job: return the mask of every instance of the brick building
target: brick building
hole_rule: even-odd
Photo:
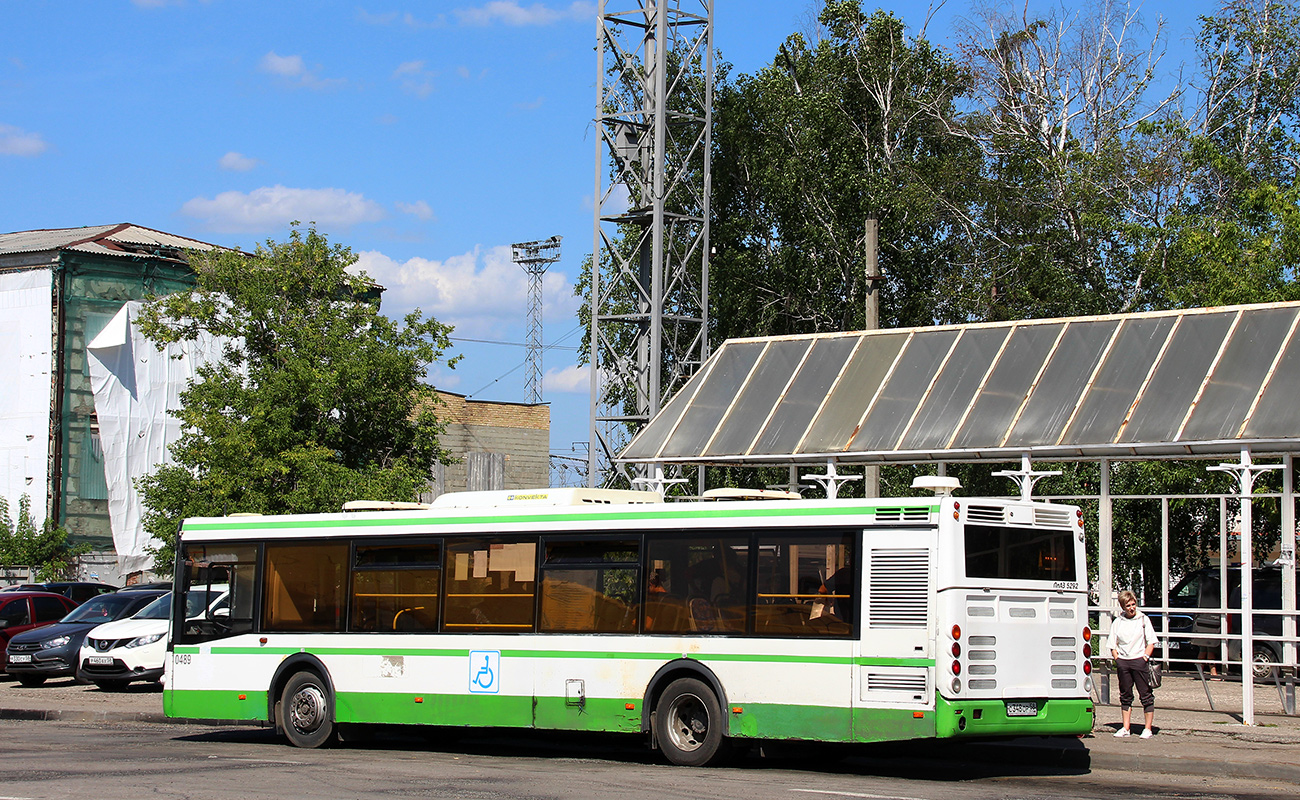
[[[471,490],[536,488],[549,486],[549,460],[550,406],[546,405],[472,400],[454,393],[437,391],[441,403],[434,412],[446,426],[439,442],[460,461],[454,464],[435,466],[431,489],[422,499],[429,500],[445,492]]]

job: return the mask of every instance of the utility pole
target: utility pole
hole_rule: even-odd
[[[548,239],[512,244],[512,260],[523,268],[529,277],[525,374],[525,390],[528,403],[540,404],[542,400],[543,305],[542,300],[543,277],[549,266],[560,259],[561,236],[554,236]]]
[[[865,268],[866,280],[864,330],[879,330],[879,291],[883,278],[879,270],[878,217],[874,211],[868,213],[865,223],[864,237],[865,245]],[[878,466],[870,465],[864,468],[864,496],[869,497],[880,497],[880,471]]]

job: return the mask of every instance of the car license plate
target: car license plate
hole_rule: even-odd
[[[109,656],[97,656],[93,655],[87,657],[87,662],[92,665],[112,665],[114,661],[113,657]]]
[[[1006,707],[1006,712],[1008,717],[1018,717],[1037,716],[1038,712],[1038,706],[1037,702],[1007,702]]]
[[[9,656],[9,662],[13,664],[24,663],[30,663],[32,659],[30,654],[17,654]]]

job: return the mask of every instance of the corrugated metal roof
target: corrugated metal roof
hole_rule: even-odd
[[[1300,302],[1121,315],[737,340],[722,344],[701,370],[627,446],[619,461],[780,464],[797,461],[910,462],[933,460],[1006,460],[1027,453],[1036,459],[1116,458],[1150,456],[1236,455],[1244,445],[1256,452],[1290,452],[1300,447]]]
[[[130,256],[150,253],[155,249],[193,249],[202,250],[219,249],[216,245],[127,223],[123,224],[26,231],[0,234],[0,256],[17,254],[64,251],[69,250],[109,255]]]

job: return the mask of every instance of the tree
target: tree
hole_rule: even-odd
[[[1203,17],[1198,46],[1200,57],[1200,95],[1194,114],[1184,122],[1187,138],[1182,160],[1187,186],[1181,207],[1168,226],[1162,294],[1169,306],[1193,306],[1288,300],[1300,297],[1295,265],[1300,262],[1300,197],[1295,180],[1300,161],[1300,10],[1275,0],[1229,0],[1217,15]]]
[[[955,99],[966,90],[965,78],[952,59],[921,35],[909,36],[902,20],[884,12],[865,13],[857,0],[826,2],[811,40],[797,33],[786,40],[771,65],[717,92],[712,240],[718,251],[711,264],[713,338],[855,329],[862,324],[867,286],[863,242],[864,223],[870,214],[880,218],[881,268],[887,277],[880,306],[883,325],[922,324],[952,320],[944,296],[936,290],[951,259],[952,208],[963,207],[968,175],[979,173],[979,150],[952,134]]]
[[[11,518],[8,500],[0,496],[0,564],[15,566],[28,566],[31,570],[33,579],[42,581],[55,580],[66,576],[76,556],[89,550],[89,545],[72,546],[68,542],[69,534],[67,530],[54,524],[48,519],[38,531],[30,513],[31,498],[25,494],[19,498],[18,517],[16,521]]]
[[[1177,154],[1178,138],[1156,137],[1177,107],[1181,86],[1150,100],[1163,50],[1161,20],[1150,38],[1138,38],[1143,28],[1136,10],[1112,0],[1097,0],[1078,12],[1031,16],[1027,6],[998,2],[979,8],[957,44],[973,82],[972,101],[959,132],[978,143],[985,156],[983,199],[973,207],[964,236],[969,244],[967,292],[989,317],[1006,319],[1127,311],[1147,307],[1145,290],[1152,240],[1142,232],[1161,223],[1171,208],[1150,190],[1160,186]]]
[[[157,571],[170,572],[170,546],[183,518],[241,512],[273,514],[336,511],[346,501],[357,499],[414,500],[428,481],[432,464],[449,458],[437,442],[441,429],[433,410],[436,395],[421,380],[449,346],[450,328],[414,310],[399,324],[379,313],[378,289],[365,275],[348,273],[356,258],[349,248],[331,244],[312,227],[304,234],[295,225],[287,242],[268,241],[250,256],[223,250],[191,253],[197,284],[195,292],[161,298],[146,306],[139,319],[143,333],[160,345],[212,336],[225,343],[221,359],[204,365],[181,396],[183,435],[170,449],[174,462],[141,479],[145,529],[164,545],[158,551]]]

